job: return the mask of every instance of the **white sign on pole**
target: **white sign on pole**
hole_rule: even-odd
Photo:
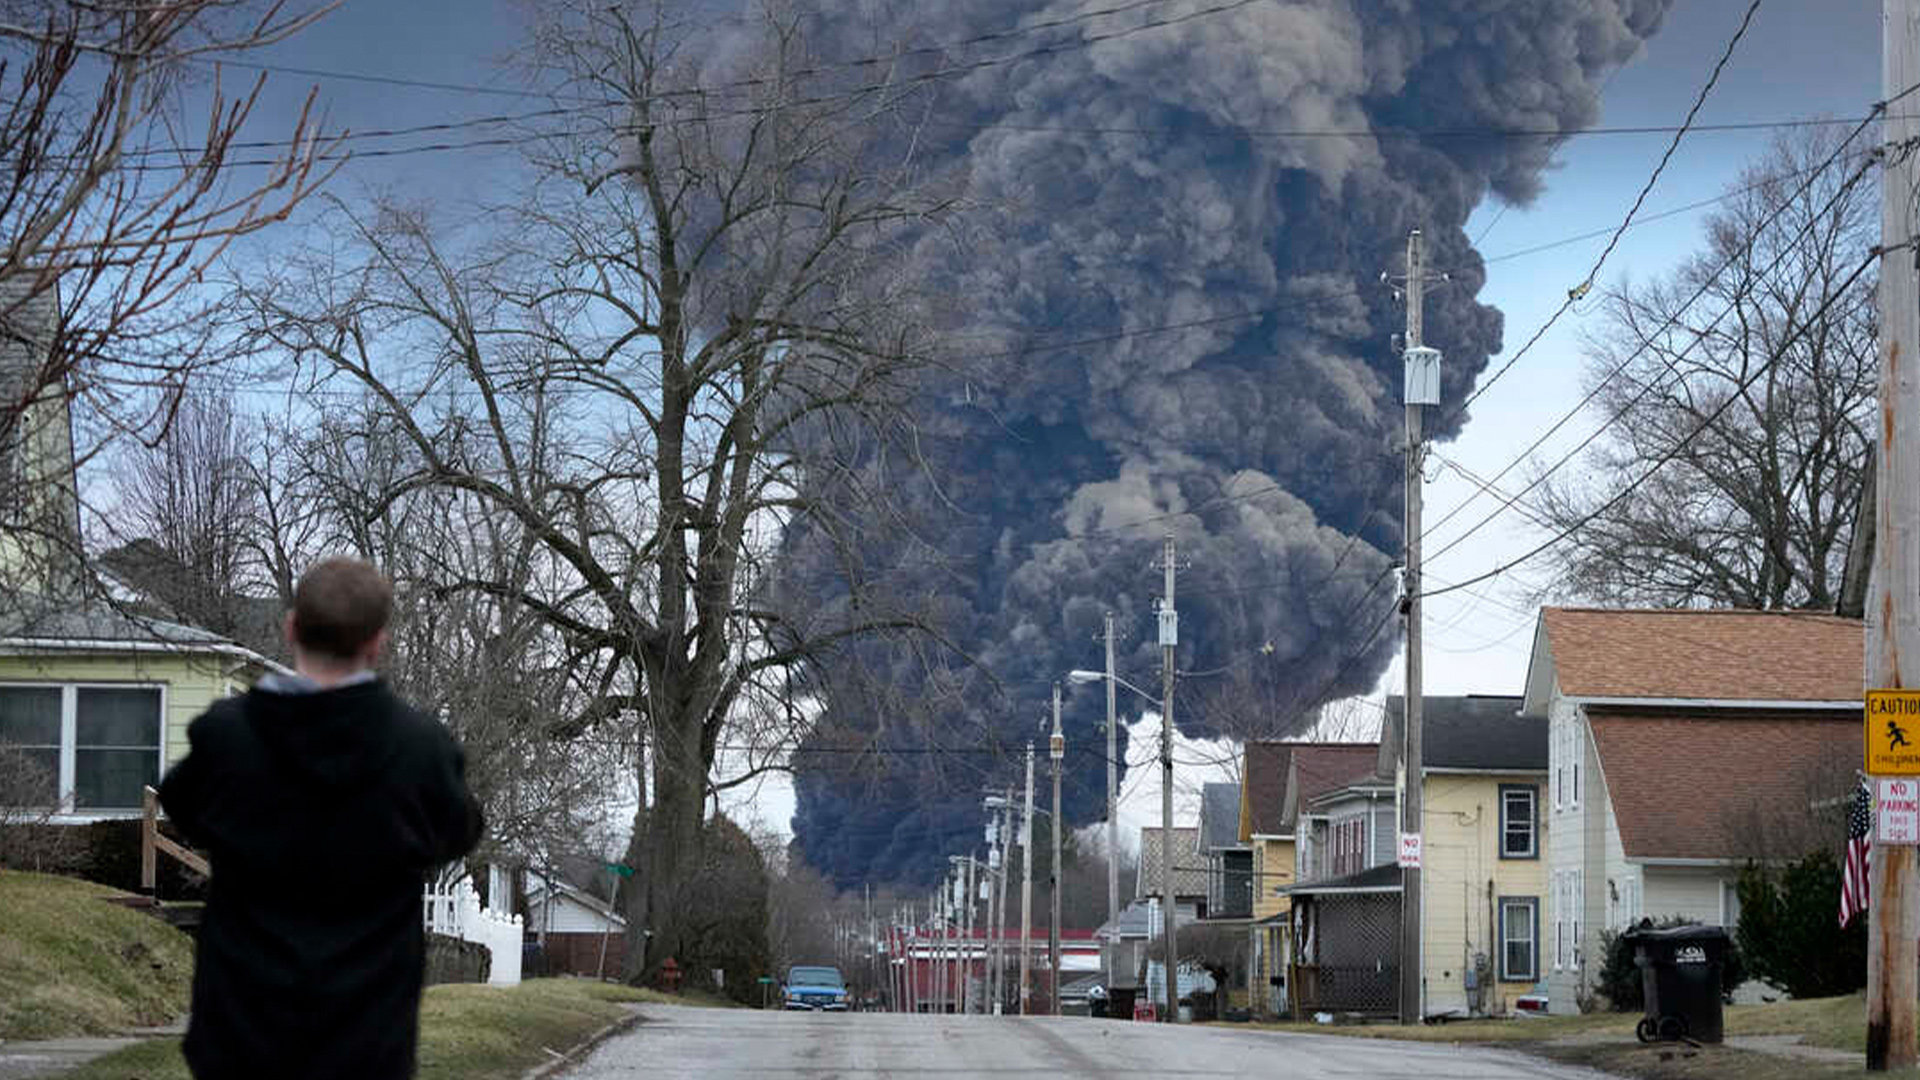
[[[1402,868],[1420,869],[1422,864],[1423,836],[1419,833],[1402,833],[1400,836],[1397,865]]]
[[[1877,792],[1875,822],[1875,844],[1909,845],[1920,845],[1920,779],[1908,778],[1880,778],[1877,782]]]

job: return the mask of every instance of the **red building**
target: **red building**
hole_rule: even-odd
[[[996,939],[987,928],[976,928],[970,939],[958,930],[943,931],[904,927],[894,929],[888,940],[891,976],[887,997],[892,1011],[994,1013],[992,969],[997,966],[1003,973],[998,980],[1001,1009],[1007,1015],[1018,1014],[1020,940],[1017,932]],[[1100,974],[1101,948],[1092,930],[1064,930],[1061,942],[1061,979],[1064,986]],[[1045,932],[1032,935],[1029,954],[1030,1012],[1043,1013],[1050,1011],[1052,969]]]

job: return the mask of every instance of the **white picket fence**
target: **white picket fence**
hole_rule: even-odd
[[[486,908],[469,882],[461,881],[446,889],[429,886],[423,894],[423,913],[426,930],[486,946],[491,956],[488,985],[517,986],[521,981],[521,967],[524,930],[521,917]]]

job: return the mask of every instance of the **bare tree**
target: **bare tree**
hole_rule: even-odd
[[[211,358],[211,345],[186,295],[233,241],[280,220],[331,171],[321,160],[327,144],[311,120],[311,94],[282,148],[261,171],[244,174],[231,152],[258,100],[263,78],[235,97],[215,79],[206,89],[203,121],[185,115],[180,95],[192,66],[284,40],[314,22],[327,8],[290,12],[283,0],[54,0],[0,7],[0,160],[6,160],[0,195],[0,322],[44,295],[56,297],[63,317],[39,368],[18,381],[0,380],[9,400],[0,401],[0,432],[10,427],[23,408],[53,388],[88,398],[95,414],[146,432],[163,430],[184,380]]]
[[[1878,196],[1851,161],[1819,167],[1835,153],[1834,136],[1812,133],[1783,137],[1767,157],[1741,174],[1726,206],[1708,218],[1706,248],[1667,279],[1618,289],[1606,297],[1605,328],[1590,344],[1590,380],[1609,428],[1585,460],[1585,478],[1552,478],[1535,507],[1553,528],[1572,530],[1558,550],[1562,572],[1554,588],[1596,600],[1671,605],[1721,604],[1757,609],[1834,607],[1861,487],[1875,384],[1874,282],[1870,274],[1852,278],[1878,241]],[[1655,462],[1672,460],[1640,483]]]
[[[534,155],[540,178],[519,204],[493,211],[501,231],[479,250],[452,250],[420,215],[393,208],[338,219],[365,258],[349,267],[319,256],[280,288],[241,287],[235,303],[255,346],[298,376],[363,387],[405,449],[389,475],[364,477],[364,523],[375,528],[418,492],[453,492],[529,540],[528,573],[502,576],[497,566],[441,581],[444,595],[473,592],[516,606],[555,637],[583,698],[567,729],[591,734],[641,723],[645,750],[631,760],[642,801],[627,861],[641,872],[630,908],[630,965],[690,960],[681,891],[696,865],[717,761],[743,738],[770,750],[725,776],[734,785],[783,764],[777,745],[805,727],[792,680],[851,640],[921,628],[920,602],[859,581],[860,530],[886,527],[884,490],[836,503],[855,510],[829,519],[812,493],[827,485],[856,486],[859,455],[912,433],[906,404],[933,351],[902,263],[906,236],[943,216],[949,204],[919,188],[915,161],[895,134],[897,94],[862,74],[858,88],[825,97],[795,75],[811,65],[795,20],[764,12],[757,47],[702,70],[691,54],[704,29],[655,11],[581,4],[546,15],[537,60],[569,89],[620,102],[617,118],[586,111]],[[806,519],[854,588],[830,590],[773,557],[782,528]],[[703,77],[732,82],[731,94],[702,90]]]

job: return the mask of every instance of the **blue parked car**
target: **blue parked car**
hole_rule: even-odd
[[[833,966],[795,966],[789,970],[783,994],[783,1007],[788,1010],[849,1011],[849,995],[840,971]]]

